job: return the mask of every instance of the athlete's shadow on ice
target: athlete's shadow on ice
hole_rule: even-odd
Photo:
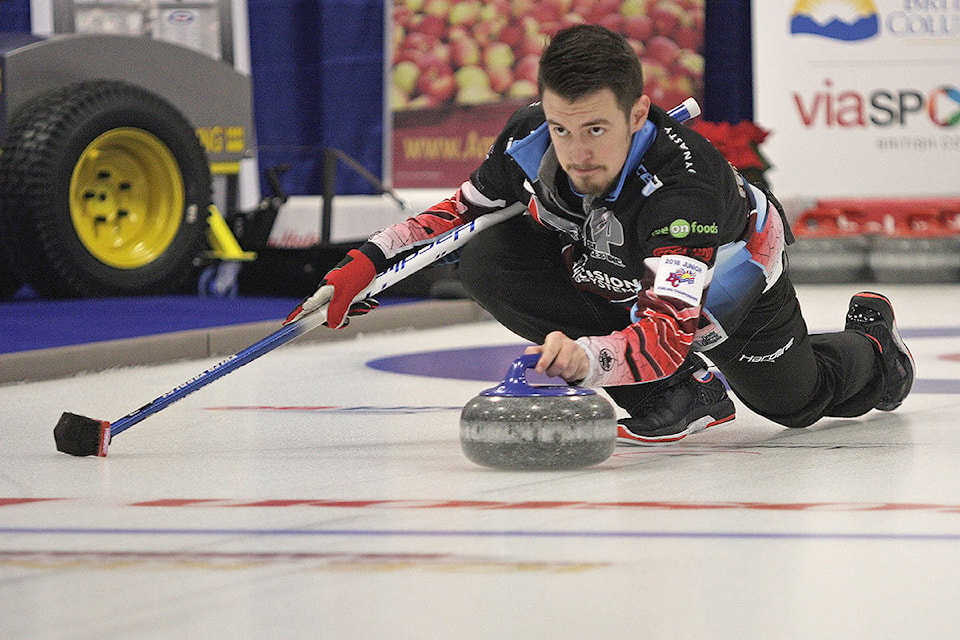
[[[913,422],[908,414],[893,412],[872,411],[858,418],[824,418],[809,427],[796,429],[785,429],[754,445],[794,447],[823,447],[832,445],[838,448],[847,447],[863,448],[908,445],[912,443],[910,430]]]

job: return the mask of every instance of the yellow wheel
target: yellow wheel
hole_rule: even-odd
[[[120,296],[179,292],[194,289],[200,256],[206,248],[206,214],[211,200],[211,182],[207,157],[191,125],[177,109],[155,94],[128,83],[108,79],[75,83],[40,97],[20,109],[10,121],[0,160],[0,254],[12,273],[44,297]]]
[[[70,213],[78,237],[93,257],[110,266],[122,269],[142,268],[164,254],[177,234],[184,207],[184,187],[176,159],[164,143],[151,133],[137,128],[123,127],[101,134],[84,150],[74,170],[70,184]]]

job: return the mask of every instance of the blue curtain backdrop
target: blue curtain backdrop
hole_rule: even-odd
[[[725,121],[735,124],[743,120],[753,120],[753,78],[750,0],[705,0],[705,86],[703,110],[705,119],[712,121]]]
[[[260,167],[264,169],[277,164],[290,163],[291,169],[283,184],[292,195],[321,194],[323,183],[322,149],[331,147],[344,151],[376,176],[382,176],[383,102],[384,16],[383,0],[249,0],[252,72]],[[372,187],[355,172],[341,164],[337,172],[337,193],[373,193]]]
[[[30,0],[0,0],[0,31],[5,32],[25,32],[29,33],[31,30],[30,17]]]
[[[261,169],[287,162],[292,168],[282,182],[290,194],[321,194],[323,181],[322,150],[327,147],[337,148],[354,157],[373,174],[382,177],[383,93],[384,0],[248,0],[254,104]],[[752,118],[752,68],[749,0],[707,0],[706,7],[704,116],[710,120],[736,122]],[[0,0],[0,31],[30,32],[29,0]],[[337,194],[373,193],[368,183],[342,164],[337,174]]]

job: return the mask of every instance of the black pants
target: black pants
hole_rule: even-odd
[[[733,391],[752,411],[787,427],[806,427],[824,416],[853,417],[867,412],[877,403],[881,390],[880,362],[872,340],[859,333],[847,331],[809,336],[793,286],[786,274],[756,301],[753,310],[725,342],[704,353],[723,374]],[[563,241],[560,235],[542,226],[524,215],[493,226],[481,233],[463,248],[458,271],[462,283],[471,296],[503,325],[528,341],[541,344],[549,332],[558,330],[573,338],[607,334],[630,325],[629,309],[574,287],[561,256]],[[628,412],[664,388],[703,365],[697,354],[692,354],[677,373],[667,379],[647,384],[606,387],[610,397]]]

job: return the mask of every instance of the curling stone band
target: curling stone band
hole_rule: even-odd
[[[616,421],[613,407],[593,390],[565,385],[558,386],[528,385],[525,372],[536,365],[539,355],[523,355],[512,364],[503,383],[496,387],[484,391],[468,403],[461,413],[460,439],[463,450],[468,459],[480,465],[503,469],[524,470],[555,470],[579,468],[596,464],[605,460],[613,453],[616,443]]]

